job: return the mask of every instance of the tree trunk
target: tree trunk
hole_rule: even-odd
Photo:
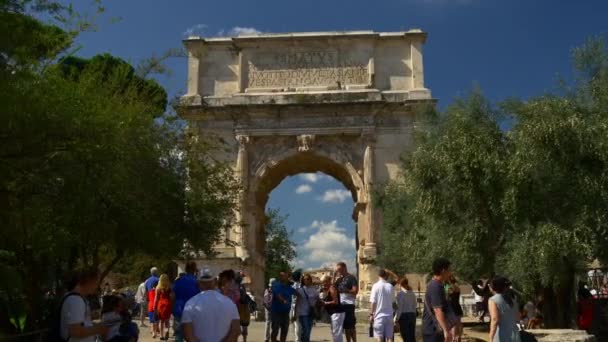
[[[570,271],[565,275],[566,280],[562,282],[562,285],[555,289],[548,287],[543,288],[543,320],[546,328],[571,328],[575,327],[575,315],[576,311],[575,300],[575,288],[574,286],[575,276],[574,272]]]
[[[124,251],[120,250],[118,250],[115,255],[114,257],[101,273],[100,273],[98,285],[101,286],[102,283],[105,278],[111,271],[122,258],[124,255]],[[100,265],[96,265],[97,268]]]

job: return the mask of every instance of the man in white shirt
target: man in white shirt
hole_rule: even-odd
[[[72,342],[95,342],[98,335],[104,338],[109,329],[103,325],[93,324],[91,318],[89,305],[84,297],[96,294],[97,288],[98,274],[96,270],[78,272],[68,287],[70,291],[62,300],[59,331],[62,339]]]
[[[199,283],[202,292],[186,302],[182,316],[181,322],[185,339],[189,342],[236,342],[240,333],[240,320],[238,310],[233,301],[216,290],[216,279],[208,269],[204,269],[201,276]]]
[[[142,327],[146,327],[145,323],[145,320],[148,308],[148,304],[146,292],[145,282],[142,282],[139,286],[136,292],[135,296],[135,300],[138,306],[139,306],[140,320],[140,326]]]
[[[393,305],[395,297],[393,285],[387,282],[388,274],[385,269],[380,269],[379,274],[380,279],[372,287],[370,298],[371,307],[370,316],[370,320],[372,320],[373,324],[374,337],[379,341],[392,342],[394,333],[393,314]]]

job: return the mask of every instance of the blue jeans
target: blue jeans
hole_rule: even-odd
[[[308,315],[304,316],[299,316],[299,321],[301,325],[300,335],[301,339],[302,342],[310,342],[311,330],[312,330],[313,322],[313,317]]]
[[[179,317],[173,316],[174,320],[174,334],[175,342],[183,342],[184,340],[183,334],[182,330],[181,317]]]

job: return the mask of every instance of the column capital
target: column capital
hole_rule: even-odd
[[[236,135],[236,139],[239,144],[239,148],[243,149],[247,147],[245,146],[249,143],[250,139],[249,135]]]

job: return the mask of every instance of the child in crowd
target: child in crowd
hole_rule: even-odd
[[[103,298],[102,319],[102,323],[109,328],[108,333],[106,336],[106,341],[115,342],[136,342],[138,339],[139,331],[136,324],[132,322],[130,314],[125,305],[124,300],[121,296],[110,295]]]

